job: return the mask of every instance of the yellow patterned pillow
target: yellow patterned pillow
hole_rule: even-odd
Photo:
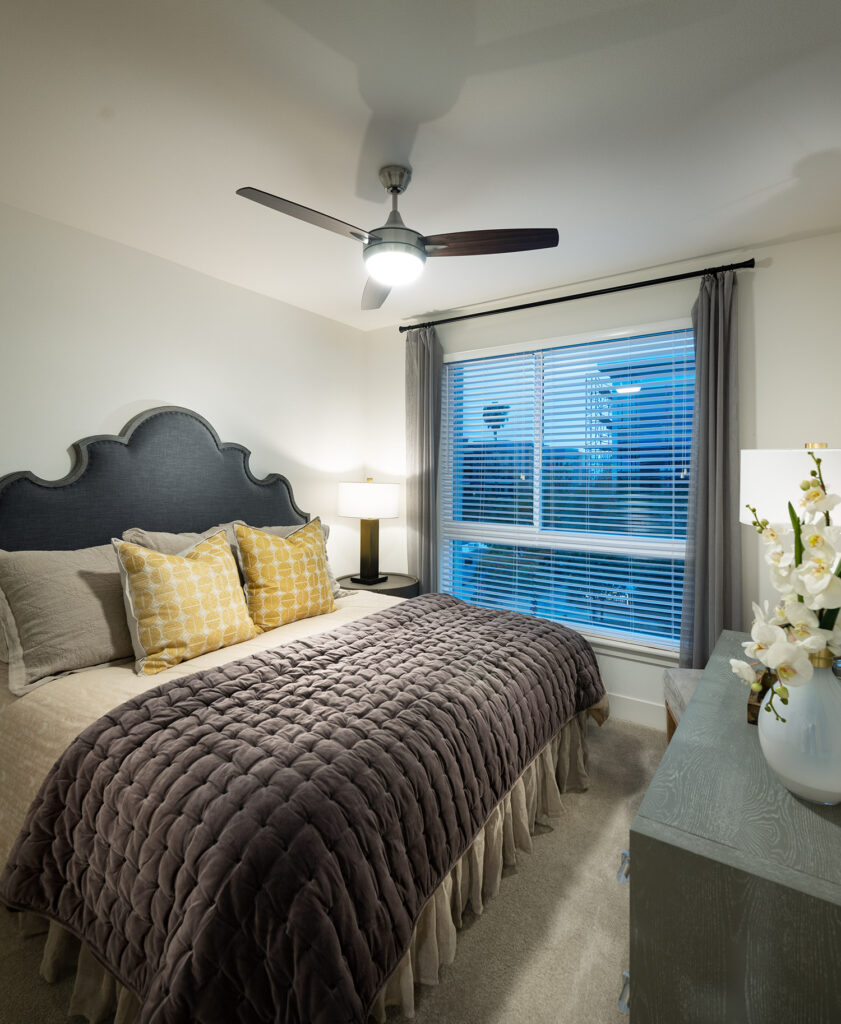
[[[235,528],[246,585],[246,594],[249,614],[259,629],[265,631],[286,623],[330,612],[334,609],[334,600],[328,575],[323,534],[319,522],[313,521],[284,539],[244,525],[236,524]]]
[[[168,555],[122,540],[112,540],[118,556],[129,627],[135,652],[137,674],[151,675],[199,655],[250,639],[259,633],[249,616],[232,551],[223,531],[199,542],[181,555]]]

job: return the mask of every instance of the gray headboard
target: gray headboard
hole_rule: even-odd
[[[118,436],[102,435],[85,438],[71,445],[75,463],[65,478],[48,482],[25,470],[0,477],[0,549],[23,550],[73,549],[105,544],[131,526],[157,531],[182,532],[197,531],[238,518],[256,526],[306,523],[309,517],[296,505],[288,479],[276,473],[259,480],[249,470],[250,451],[239,444],[222,443],[206,419],[186,408],[168,406],[148,410],[133,418]]]

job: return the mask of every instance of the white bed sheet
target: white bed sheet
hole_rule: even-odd
[[[60,677],[19,697],[12,696],[8,688],[5,664],[0,663],[0,867],[4,865],[41,783],[58,757],[81,731],[104,714],[132,697],[168,681],[207,668],[215,667],[267,649],[330,630],[400,602],[403,599],[376,593],[354,591],[336,601],[336,608],[332,613],[294,622],[262,634],[249,641],[200,656],[151,677],[135,675],[131,659],[92,668]]]

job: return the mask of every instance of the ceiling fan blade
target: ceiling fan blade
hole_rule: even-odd
[[[502,229],[459,232],[427,236],[424,240],[428,257],[478,255],[540,249],[557,246],[559,241],[558,229]]]
[[[390,293],[392,287],[380,283],[368,277],[363,293],[361,303],[361,309],[364,310],[376,309],[380,308]]]
[[[236,194],[278,211],[314,225],[334,232],[356,241],[367,243],[371,236],[368,232],[323,213],[285,199],[273,195],[252,187],[244,187],[237,190]]]

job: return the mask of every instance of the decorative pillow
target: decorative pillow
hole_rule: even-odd
[[[132,644],[126,622],[117,558],[110,544],[90,548],[66,551],[0,551],[0,631],[5,636],[9,666],[9,689],[19,695],[57,675],[132,656]]]
[[[246,594],[249,612],[258,629],[265,631],[286,623],[330,612],[335,605],[327,573],[324,541],[320,523],[316,520],[299,528],[285,539],[241,524],[235,527],[246,584]]]
[[[337,580],[330,564],[326,551],[326,542],[329,538],[330,526],[321,522],[317,516],[312,522],[318,522],[321,527],[325,544],[325,555],[326,571],[330,584],[332,593],[334,597],[340,597],[345,593],[342,589]],[[301,525],[294,525],[290,526],[263,526],[259,528],[265,532],[279,537],[286,538],[301,529]]]
[[[180,554],[204,539],[211,537],[221,530],[225,531],[227,541],[233,550],[236,546],[236,538],[234,530],[235,523],[243,523],[242,519],[217,525],[200,532],[173,533],[162,531],[149,531],[139,528],[130,528],[123,532],[122,540],[165,554]]]
[[[232,551],[221,529],[182,555],[168,555],[117,539],[112,541],[118,557],[129,628],[136,658],[135,668],[138,674],[150,675],[199,655],[247,640],[257,635],[258,631],[249,616]]]
[[[241,570],[235,530],[236,525],[246,525],[243,520],[236,520],[207,529],[200,533],[172,533],[161,531],[149,531],[139,528],[130,528],[122,533],[122,539],[166,554],[180,554],[191,546],[223,529]],[[292,525],[264,526],[258,528],[272,535],[285,538],[301,529],[301,523]],[[333,596],[339,597],[346,593],[338,583],[327,557],[325,546],[326,568]],[[320,523],[325,543],[329,537],[329,525],[322,523],[317,517],[311,521]],[[2,660],[2,634],[0,634],[0,660]]]

